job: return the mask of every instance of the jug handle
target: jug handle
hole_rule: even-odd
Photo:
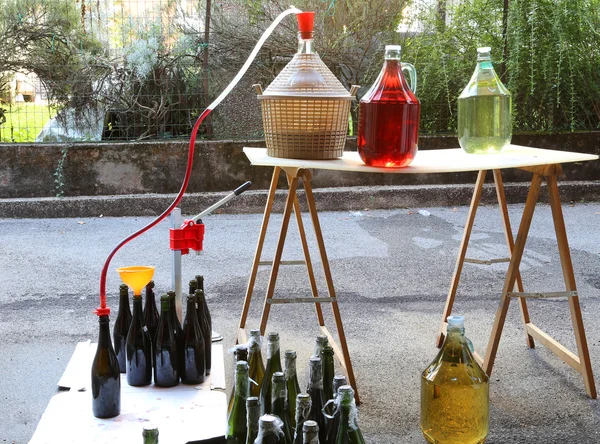
[[[401,69],[404,70],[408,71],[409,76],[410,80],[410,87],[413,93],[416,93],[417,85],[417,78],[416,71],[415,67],[411,64],[409,63],[401,62]]]

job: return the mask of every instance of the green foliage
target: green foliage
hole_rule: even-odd
[[[448,9],[449,23],[441,22],[436,8],[425,9],[420,16],[424,28],[422,33],[406,37],[403,42],[403,60],[415,64],[419,78],[418,96],[421,102],[421,131],[426,133],[455,132],[457,99],[473,72],[476,62],[476,47],[490,45],[496,70],[513,95],[514,128],[518,130],[550,131],[592,129],[600,129],[600,0],[512,0],[509,5],[506,41],[507,57],[503,58],[504,40],[502,33],[503,0],[465,0]]]
[[[4,118],[0,117],[0,142],[27,143],[34,142],[36,137],[48,120],[56,115],[56,109],[52,107],[40,105],[32,103],[24,103],[16,105],[4,104],[0,104],[0,112]]]

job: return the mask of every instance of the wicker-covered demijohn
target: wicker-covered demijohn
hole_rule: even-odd
[[[350,107],[356,87],[349,93],[330,71],[316,53],[297,53],[263,93],[258,96],[261,102],[263,122],[268,155],[272,157],[321,160],[342,157],[348,128]]]

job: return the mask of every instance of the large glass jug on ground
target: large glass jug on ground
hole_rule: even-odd
[[[449,316],[448,320],[447,337],[438,355],[422,374],[421,385],[421,413],[420,426],[426,440],[433,444],[477,444],[485,442],[488,432],[489,406],[489,392],[488,377],[475,360],[469,348],[469,342],[464,333],[464,316]]]
[[[498,77],[492,65],[489,47],[478,48],[477,65],[470,81],[458,98],[458,137],[460,146],[468,153],[488,153],[497,152],[510,143],[512,135],[511,94]]]
[[[400,45],[386,45],[385,50],[385,59],[383,67],[375,83],[360,101],[359,108],[358,149],[359,154],[364,163],[370,166],[387,167],[403,167],[409,165],[415,157],[417,152],[420,111],[420,104],[415,95],[417,81],[415,68],[410,64],[400,62],[401,50]],[[410,88],[401,70],[407,70],[410,78]]]

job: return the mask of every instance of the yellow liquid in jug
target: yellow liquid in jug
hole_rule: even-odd
[[[421,392],[421,428],[427,442],[437,444],[476,444],[485,442],[488,432],[489,386],[487,381],[482,381],[479,368],[475,369],[471,364],[441,362],[438,368],[428,377],[422,377]]]

